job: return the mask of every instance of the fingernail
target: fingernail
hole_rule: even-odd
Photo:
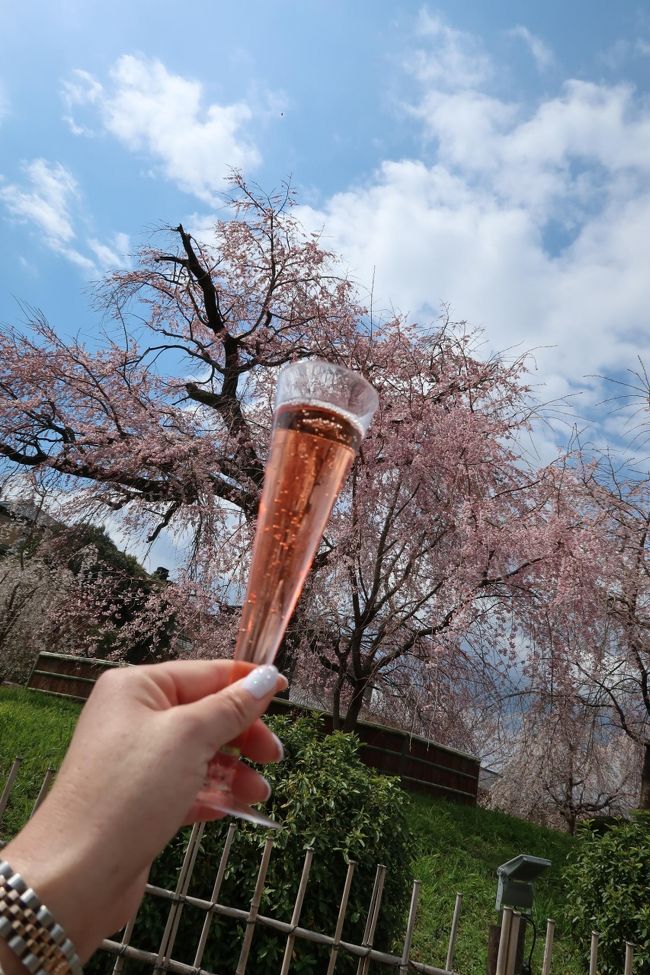
[[[252,671],[243,679],[242,685],[255,699],[260,700],[276,689],[279,673],[277,669],[274,665],[265,665],[259,667]]]
[[[273,733],[271,733],[274,740],[276,744],[278,751],[278,757],[275,761],[282,761],[284,758],[284,748],[282,743],[280,739]]]
[[[260,777],[266,787],[267,792],[266,795],[262,801],[266,801],[270,798],[272,793],[272,789],[267,779],[260,775]]]

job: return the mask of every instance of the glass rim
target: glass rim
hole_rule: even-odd
[[[361,372],[322,358],[315,356],[295,360],[284,364],[280,369],[277,380],[274,413],[280,408],[286,405],[305,405],[320,406],[338,413],[359,429],[362,435],[366,433],[379,404],[379,397],[377,391]],[[325,367],[333,373],[350,381],[350,390],[355,384],[368,399],[361,409],[327,398],[327,393],[321,398],[312,395],[296,394],[284,396],[280,401],[282,377],[293,370],[299,371],[309,365]]]

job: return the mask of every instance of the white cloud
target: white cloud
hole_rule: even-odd
[[[435,89],[426,91],[413,111],[422,121],[429,136],[437,140],[439,160],[466,174],[489,179],[490,190],[505,198],[529,205],[535,203],[547,206],[570,195],[579,203],[602,187],[599,174],[606,176],[608,187],[620,177],[643,179],[650,170],[650,115],[629,85],[611,86],[570,79],[558,96],[547,100],[526,117],[521,106],[505,102],[480,92],[445,93]]]
[[[650,56],[650,42],[647,38],[639,37],[634,40],[627,38],[619,38],[611,44],[609,48],[600,54],[600,60],[612,71],[618,71],[623,68],[625,64],[637,58]]]
[[[482,188],[472,187],[441,166],[427,167],[420,162],[402,161],[384,164],[369,187],[333,196],[319,213],[302,208],[302,216],[311,227],[324,227],[326,245],[342,252],[358,277],[369,285],[373,271],[377,302],[389,300],[416,319],[429,316],[441,301],[450,301],[454,315],[486,327],[492,347],[554,347],[540,350],[536,358],[553,394],[566,392],[588,373],[604,372],[630,365],[638,351],[650,352],[650,338],[646,326],[650,292],[644,243],[650,219],[650,194],[630,199],[625,207],[618,201],[583,223],[575,239],[559,256],[548,253],[535,214],[518,205],[507,204]]]
[[[82,105],[97,104],[103,98],[103,89],[101,84],[88,72],[81,69],[77,69],[72,72],[71,78],[63,82],[62,93],[66,105],[71,108]]]
[[[87,242],[89,248],[92,252],[101,270],[107,270],[119,267],[123,267],[129,263],[129,255],[130,243],[129,236],[123,233],[116,233],[109,245],[94,238],[89,238]]]
[[[521,25],[518,25],[507,32],[512,37],[521,39],[530,51],[539,70],[543,71],[551,67],[554,62],[554,56],[549,46],[540,38],[534,34],[527,28]]]
[[[23,166],[26,179],[26,187],[22,188],[16,184],[4,184],[0,186],[0,196],[10,214],[19,220],[27,221],[35,225],[43,234],[47,243],[54,249],[62,248],[72,240],[75,235],[72,223],[71,210],[79,195],[76,181],[68,169],[58,162],[51,163],[43,159],[36,159]]]
[[[19,263],[25,272],[33,276],[38,276],[38,270],[36,266],[30,261],[21,254],[19,257]]]
[[[374,280],[375,304],[393,305],[416,319],[430,319],[443,302],[450,302],[453,316],[485,328],[492,348],[537,348],[538,370],[548,386],[542,397],[558,396],[579,388],[591,409],[601,396],[586,376],[614,372],[634,364],[637,354],[650,358],[650,276],[647,270],[647,238],[650,225],[650,108],[631,86],[568,80],[557,95],[530,107],[495,97],[488,88],[489,72],[483,71],[480,91],[473,77],[468,88],[439,83],[437,75],[421,73],[422,93],[412,111],[437,146],[434,162],[408,159],[383,161],[367,184],[331,196],[319,209],[303,207],[300,214],[310,229],[323,230],[325,246],[340,252],[356,277],[368,286]],[[437,36],[457,33],[436,21]]]
[[[58,162],[51,162],[41,158],[22,165],[24,179],[22,184],[6,182],[0,175],[0,200],[4,205],[10,217],[33,228],[48,248],[66,259],[86,274],[96,274],[115,266],[125,264],[128,251],[128,237],[118,233],[110,246],[92,238],[88,240],[85,247],[91,252],[92,256],[80,250],[76,225],[84,220],[78,183],[68,168]]]
[[[71,77],[63,82],[62,89],[62,97],[67,110],[63,117],[74,135],[94,136],[93,130],[88,126],[80,124],[75,120],[74,112],[83,107],[96,105],[101,99],[103,92],[102,86],[88,72],[78,69],[73,72]]]
[[[215,103],[205,104],[203,85],[198,81],[171,73],[160,61],[123,54],[110,69],[110,82],[104,86],[88,72],[77,70],[63,86],[63,96],[67,111],[65,117],[75,134],[91,134],[94,129],[79,121],[79,108],[98,115],[101,126],[131,150],[149,155],[160,164],[164,176],[185,190],[208,202],[214,202],[216,193],[223,188],[223,180],[231,168],[252,168],[260,162],[259,150],[243,132],[253,113],[245,102],[223,105]]]
[[[481,43],[475,36],[451,27],[440,18],[423,9],[418,18],[417,34],[427,42],[427,48],[421,48],[411,55],[405,67],[423,83],[435,84],[447,90],[473,88],[486,82],[493,74],[492,62]]]
[[[411,109],[411,113],[423,123],[424,131],[429,137],[438,141],[438,154],[449,162],[477,169],[497,167],[499,160],[494,154],[497,134],[510,129],[516,117],[516,107],[478,91],[466,91],[448,92],[433,88],[424,93],[418,104]]]

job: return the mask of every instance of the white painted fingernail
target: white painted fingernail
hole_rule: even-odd
[[[282,743],[280,739],[273,733],[271,733],[274,740],[277,746],[278,752],[278,757],[275,761],[282,761],[284,758],[284,748]]]
[[[265,665],[257,668],[249,673],[242,681],[243,686],[255,699],[260,700],[276,689],[279,673],[277,669],[274,665]]]

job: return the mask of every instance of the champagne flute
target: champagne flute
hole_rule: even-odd
[[[251,567],[234,658],[233,680],[237,678],[236,661],[246,661],[261,665],[273,662],[315,556],[332,509],[379,402],[374,388],[358,373],[321,360],[303,360],[284,367],[279,374],[274,411],[272,438],[258,515]],[[268,827],[279,826],[259,811],[237,801],[232,794],[232,784],[245,735],[221,749],[209,764],[206,780],[198,798],[202,804]]]

